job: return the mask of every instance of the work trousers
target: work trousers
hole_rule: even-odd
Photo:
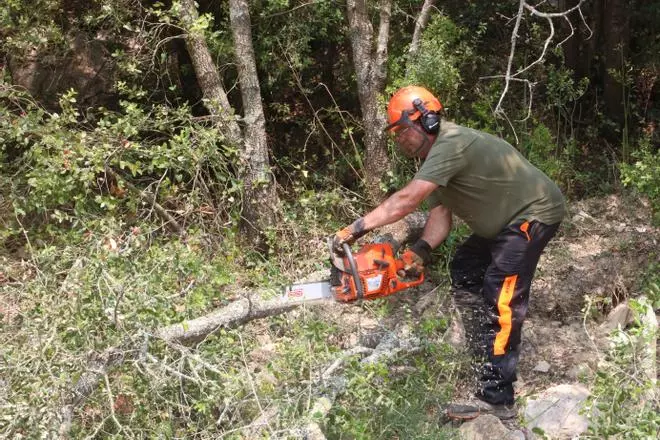
[[[534,273],[542,251],[557,231],[559,224],[547,225],[537,221],[520,221],[508,226],[493,239],[487,239],[473,234],[458,248],[450,266],[455,296],[458,304],[468,295],[481,294],[484,303],[479,306],[480,323],[477,336],[484,360],[480,377],[479,398],[494,404],[512,404],[514,400],[513,383],[516,379],[516,369],[518,361],[522,327],[528,308],[530,289]]]

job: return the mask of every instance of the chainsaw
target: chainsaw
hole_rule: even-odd
[[[297,284],[284,288],[283,300],[290,302],[312,302],[318,300],[332,299],[341,302],[350,302],[374,299],[391,295],[399,291],[420,285],[424,280],[423,273],[411,278],[406,275],[400,276],[404,270],[404,262],[396,258],[391,243],[372,243],[361,246],[354,254],[348,244],[343,244],[344,256],[337,255],[332,246],[332,239],[328,239],[328,244],[331,264],[330,279],[321,281]]]

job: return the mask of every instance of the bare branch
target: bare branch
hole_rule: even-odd
[[[519,8],[513,32],[511,38],[511,48],[508,60],[506,73],[505,76],[505,86],[497,105],[495,109],[495,114],[502,113],[502,104],[505,96],[508,91],[510,81],[514,55],[518,36],[518,32],[523,15],[523,11],[525,0],[520,0]]]
[[[387,70],[386,67],[387,62],[388,46],[391,11],[391,0],[381,0],[380,5],[380,19],[375,57],[375,63],[374,67],[371,71],[372,79],[372,85],[375,91],[379,91],[383,89],[385,83]]]
[[[511,81],[519,81],[525,83],[530,93],[530,98],[527,115],[523,120],[529,118],[531,111],[532,96],[531,93],[533,91],[532,84],[528,79],[517,78],[522,74],[528,71],[536,65],[542,63],[545,59],[548,49],[555,36],[555,27],[553,19],[558,18],[562,18],[568,22],[571,31],[569,35],[558,43],[557,47],[561,46],[568,40],[575,35],[575,29],[569,17],[571,13],[578,11],[582,21],[590,32],[592,31],[587,24],[581,8],[585,0],[580,0],[578,4],[564,11],[555,13],[548,13],[540,11],[536,8],[545,2],[532,7],[526,0],[520,0],[514,27],[511,37],[511,46],[505,75],[490,76],[482,78],[504,78],[504,87],[494,111],[495,115],[502,116],[504,112],[503,107],[504,99],[508,92]],[[513,60],[515,55],[519,29],[521,21],[524,17],[525,9],[533,16],[546,19],[549,27],[549,34],[545,40],[542,51],[539,57],[532,62],[513,73]]]
[[[423,30],[425,29],[429,21],[431,15],[431,11],[437,0],[425,0],[419,15],[416,20],[415,27],[410,47],[408,51],[410,58],[417,54],[419,47]]]

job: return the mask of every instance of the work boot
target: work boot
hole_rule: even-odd
[[[485,414],[490,414],[495,416],[502,420],[508,420],[516,417],[518,413],[515,404],[506,405],[502,404],[498,405],[489,403],[476,397],[462,401],[452,402],[446,409],[446,415],[449,419],[466,421],[474,419]]]

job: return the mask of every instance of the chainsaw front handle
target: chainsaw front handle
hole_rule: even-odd
[[[351,274],[356,288],[357,296],[357,300],[361,302],[364,297],[364,287],[353,255],[351,251],[350,247],[347,243],[343,243],[342,247],[346,257],[348,260]]]

